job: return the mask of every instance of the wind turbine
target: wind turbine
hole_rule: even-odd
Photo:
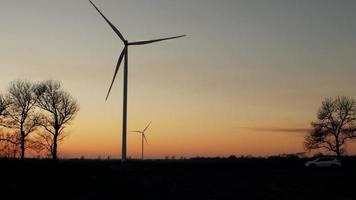
[[[124,46],[125,46],[120,55],[115,69],[113,78],[107,94],[106,99],[107,100],[111,91],[114,82],[121,63],[124,57],[125,57],[124,62],[124,83],[123,88],[124,86],[123,95],[123,117],[122,138],[122,161],[126,161],[126,144],[127,122],[127,100],[128,78],[128,46],[142,45],[159,42],[162,41],[174,39],[186,36],[187,35],[181,35],[177,36],[158,39],[149,40],[141,41],[128,42],[123,36],[120,32],[103,14],[96,6],[91,0],[89,0],[89,1],[104,19],[113,30],[118,36],[124,44]]]
[[[140,131],[129,131],[132,132],[140,133],[141,134],[142,146],[142,150],[141,148],[142,152],[141,152],[142,154],[142,160],[144,160],[144,139],[145,141],[148,145],[147,139],[145,135],[145,131],[147,130],[151,123],[150,121],[149,123],[144,130]]]

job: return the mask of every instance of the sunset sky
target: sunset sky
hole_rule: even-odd
[[[151,39],[183,34],[188,34],[185,38],[143,46],[131,47],[129,51],[129,91],[128,124],[129,130],[143,129],[149,121],[153,123],[147,133],[149,144],[146,148],[146,155],[151,158],[162,158],[169,155],[178,157],[205,156],[252,155],[261,156],[305,151],[303,147],[303,139],[323,99],[343,95],[356,98],[356,0],[167,0],[92,0],[128,40]],[[0,89],[3,93],[11,80],[22,79],[37,81],[51,79],[60,80],[65,88],[78,100],[81,110],[68,130],[69,136],[60,147],[60,157],[104,157],[109,156],[117,158],[121,155],[122,99],[122,68],[107,103],[105,98],[119,54],[123,47],[122,42],[86,0],[1,0],[0,6]],[[128,157],[140,157],[140,134],[128,133]],[[348,145],[348,153],[356,153],[356,145]]]

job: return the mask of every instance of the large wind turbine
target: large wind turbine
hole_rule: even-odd
[[[151,122],[149,122],[149,123],[146,127],[146,128],[141,131],[130,131],[133,132],[140,133],[141,135],[141,142],[142,146],[141,150],[142,156],[142,160],[144,160],[144,139],[148,145],[147,139],[145,133],[149,126],[150,126]]]
[[[114,82],[121,63],[124,57],[125,57],[124,62],[124,83],[123,88],[124,86],[123,95],[123,117],[122,138],[122,161],[126,161],[126,144],[127,122],[127,99],[128,77],[128,48],[129,46],[138,45],[142,45],[168,40],[184,37],[186,35],[183,35],[172,37],[142,41],[128,42],[123,36],[120,32],[103,14],[96,6],[91,0],[88,1],[95,7],[95,8],[108,24],[118,36],[121,39],[125,46],[120,55],[115,69],[113,78],[107,94],[106,99],[107,100],[111,91]]]

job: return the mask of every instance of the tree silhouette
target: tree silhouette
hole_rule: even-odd
[[[12,129],[14,131],[10,132],[16,135],[15,136],[9,135],[5,138],[1,138],[1,140],[11,143],[15,145],[20,145],[20,156],[23,160],[25,156],[25,151],[27,147],[26,144],[29,139],[29,135],[37,129],[40,117],[35,113],[35,107],[37,99],[34,90],[33,84],[27,81],[18,80],[10,83],[8,90],[8,95],[1,100],[2,104],[6,105],[6,109],[3,110],[2,115],[0,119],[0,126]]]
[[[7,158],[11,157],[15,158],[18,152],[18,138],[15,137],[15,135],[13,135],[6,133],[2,130],[0,130],[0,145],[1,149],[0,153],[0,157],[7,157]],[[7,109],[9,105],[9,104],[6,98],[2,95],[0,95],[0,124],[1,122],[5,116],[5,112]]]
[[[16,158],[20,153],[20,149],[19,144],[20,144],[19,140],[18,135],[9,133],[6,133],[2,131],[0,133],[0,157],[11,158]]]
[[[342,96],[335,99],[329,98],[324,100],[318,112],[317,121],[312,122],[313,130],[305,139],[305,147],[310,150],[313,149],[323,148],[335,153],[339,159],[345,151],[345,145],[347,141],[351,139],[356,138],[356,103],[354,99]]]
[[[36,93],[38,96],[37,106],[47,112],[41,117],[40,124],[46,131],[39,134],[43,145],[48,151],[51,155],[53,160],[57,160],[57,155],[58,143],[64,139],[64,130],[74,118],[76,114],[79,110],[79,107],[75,99],[67,92],[63,91],[60,82],[51,80],[49,80],[41,83],[36,86]]]
[[[5,112],[9,105],[8,101],[7,100],[4,96],[0,94],[0,116],[1,116],[5,115]]]

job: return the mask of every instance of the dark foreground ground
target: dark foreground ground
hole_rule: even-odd
[[[272,199],[322,199],[349,200],[356,199],[356,158],[348,158],[343,161],[345,167],[334,169],[307,169],[303,166],[306,160],[294,158],[272,158],[268,159],[252,158],[244,159],[199,159],[174,161],[170,160],[152,161],[132,161],[122,164],[118,161],[78,160],[63,160],[56,163],[44,160],[27,160],[22,162],[17,160],[0,160],[0,200],[24,199],[60,199],[65,200],[74,199],[79,200],[104,199],[194,199],[261,199],[265,200]]]

